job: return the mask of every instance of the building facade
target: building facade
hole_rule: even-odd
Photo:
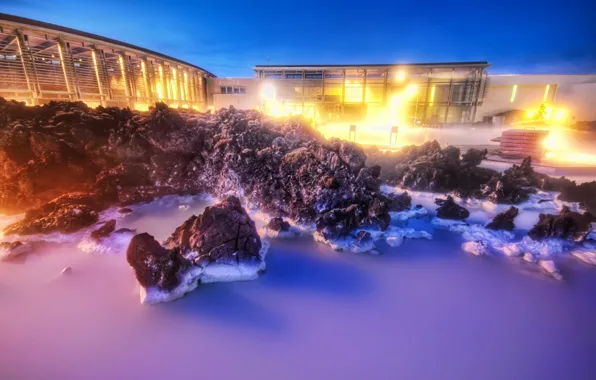
[[[482,105],[486,90],[487,76],[486,70],[488,62],[454,62],[450,63],[391,64],[343,65],[258,65],[254,67],[256,79],[262,87],[270,86],[279,105],[283,114],[293,113],[315,118],[321,122],[334,121],[384,120],[398,122],[434,124],[469,122],[475,119],[477,108]],[[400,113],[398,119],[391,113]]]
[[[10,15],[0,14],[0,97],[24,101],[31,105],[42,104],[52,100],[79,100],[93,107],[98,105],[127,107],[143,110],[158,101],[164,102],[173,107],[193,108],[203,110],[208,106],[207,79],[215,76],[204,69],[168,56],[119,41],[68,28]]]
[[[543,102],[565,110],[570,122],[577,121],[596,121],[596,74],[588,75],[545,75],[523,74],[511,74],[509,75],[489,75],[489,86],[483,104],[479,107],[475,121],[487,121],[496,115],[515,110],[529,110],[537,108]]]

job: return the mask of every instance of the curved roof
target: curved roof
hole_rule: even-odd
[[[160,53],[128,43],[116,40],[98,35],[78,30],[49,23],[39,21],[23,17],[0,13],[0,20],[12,23],[26,25],[37,28],[47,29],[90,39],[109,44],[121,46],[133,50],[137,51],[191,67],[200,70],[213,77],[217,77],[214,74],[200,67],[164,54]]]

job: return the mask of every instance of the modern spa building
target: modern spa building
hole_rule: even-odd
[[[0,97],[24,101],[31,105],[42,104],[51,100],[79,100],[93,106],[98,105],[128,107],[143,110],[158,101],[162,101],[170,105],[204,110],[207,106],[207,80],[215,76],[198,66],[149,50],[123,42],[60,26],[0,13]]]
[[[31,105],[42,104],[52,100],[79,100],[91,105],[117,106],[145,110],[159,100],[175,107],[203,110],[233,106],[239,108],[258,108],[273,115],[301,114],[317,122],[388,121],[403,124],[435,125],[457,123],[492,122],[511,111],[524,110],[549,102],[565,108],[573,120],[596,120],[596,75],[490,75],[488,61],[396,64],[255,65],[253,78],[219,78],[199,66],[147,49],[89,33],[20,17],[0,13],[0,97],[24,101]]]

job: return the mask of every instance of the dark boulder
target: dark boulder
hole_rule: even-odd
[[[91,195],[80,193],[72,193],[55,199],[35,209],[27,211],[23,219],[8,226],[4,230],[4,234],[18,234],[22,235],[45,234],[54,232],[67,233],[72,233],[96,223],[98,219],[98,215],[97,210],[102,207]]]
[[[511,231],[515,228],[514,219],[518,214],[519,210],[515,207],[511,205],[506,211],[495,216],[491,222],[487,224],[487,228],[494,230],[506,230]]]
[[[462,155],[461,162],[462,167],[475,167],[479,165],[486,158],[488,151],[487,149],[481,150],[472,148],[468,150],[465,154]]]
[[[392,204],[392,200],[385,195],[379,194],[371,202],[368,207],[368,217],[365,222],[367,224],[373,225],[378,227],[383,230],[387,229],[389,225],[391,220],[389,214],[390,208]]]
[[[562,189],[561,193],[558,197],[559,200],[570,202],[578,202],[583,207],[591,213],[596,214],[596,181],[591,181],[593,182],[588,182],[577,185],[574,183],[571,184]]]
[[[196,262],[200,264],[219,263],[232,264],[246,261],[251,262],[257,262],[261,260],[260,254],[261,242],[254,223],[242,206],[238,198],[231,196],[220,203],[206,208],[202,215],[191,217],[175,230],[173,234],[166,240],[165,246],[171,249],[176,248],[183,252],[194,251],[198,256]]]
[[[393,211],[397,212],[406,210],[411,208],[411,203],[412,199],[408,192],[404,192],[400,194],[393,193],[389,194],[388,197],[390,201],[389,211]]]
[[[0,261],[7,261],[28,253],[30,248],[28,244],[17,241],[12,242],[0,242]]]
[[[470,214],[468,210],[463,207],[458,205],[450,195],[446,199],[442,199],[438,198],[434,200],[436,205],[441,206],[437,210],[437,217],[443,219],[460,220],[464,220],[469,217]]]
[[[150,235],[146,233],[142,233],[133,237],[127,249],[126,255],[128,263],[133,269],[138,282],[142,286],[146,288],[155,287],[161,290],[170,291],[177,287],[180,283],[180,279],[182,274],[191,264],[181,255],[177,249],[169,250],[163,247]]]
[[[280,217],[275,217],[271,219],[270,219],[266,226],[270,230],[279,232],[282,231],[289,231],[291,226],[287,221],[284,221],[284,219]]]
[[[577,242],[585,240],[592,230],[592,223],[596,222],[596,217],[588,211],[583,214],[571,211],[567,206],[564,206],[559,215],[545,214],[540,214],[538,223],[528,232],[528,236],[534,240],[540,240],[548,238],[559,238]]]
[[[91,237],[97,240],[104,238],[108,236],[115,230],[116,224],[116,220],[112,219],[103,224],[103,225],[96,230],[92,231],[90,235],[91,235]]]
[[[352,231],[359,226],[361,221],[368,215],[360,206],[353,204],[343,209],[333,209],[321,215],[316,222],[316,229],[325,239],[330,240],[338,237],[347,235]]]

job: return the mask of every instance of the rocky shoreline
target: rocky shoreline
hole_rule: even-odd
[[[472,149],[463,154],[455,147],[441,148],[436,141],[405,148],[398,152],[385,152],[336,139],[327,140],[299,118],[271,119],[256,111],[223,109],[213,114],[171,109],[159,103],[147,113],[115,108],[90,109],[84,103],[52,102],[43,106],[30,107],[0,98],[0,210],[4,213],[24,213],[24,217],[4,229],[4,236],[20,236],[54,233],[73,233],[97,225],[100,213],[110,207],[126,207],[164,196],[208,193],[223,201],[186,220],[162,245],[145,232],[135,235],[128,246],[127,257],[148,302],[158,302],[181,296],[201,282],[255,278],[264,268],[264,253],[259,233],[244,207],[261,210],[272,218],[267,228],[275,236],[291,236],[289,222],[314,225],[317,239],[356,252],[375,251],[373,240],[384,234],[388,242],[410,237],[426,237],[414,231],[397,230],[390,224],[398,213],[416,215],[409,193],[388,193],[381,191],[381,184],[396,185],[403,189],[448,194],[437,200],[439,218],[456,222],[464,220],[471,214],[452,197],[484,200],[497,204],[520,205],[539,190],[559,192],[560,201],[579,203],[587,212],[579,213],[564,208],[559,215],[545,214],[527,236],[536,241],[559,237],[579,244],[589,238],[596,208],[596,182],[578,185],[564,178],[554,178],[534,172],[529,158],[502,173],[478,166],[486,156],[486,151]],[[490,230],[512,230],[519,209],[512,207],[487,226]],[[108,221],[92,232],[92,238],[101,239],[116,232],[116,222]],[[22,246],[12,242],[1,249],[23,251]],[[478,239],[473,249],[485,248]]]

